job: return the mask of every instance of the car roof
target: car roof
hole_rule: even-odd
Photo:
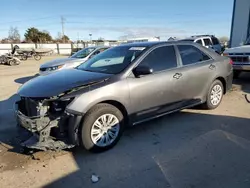
[[[197,39],[192,38],[184,38],[186,39],[181,39],[178,41],[193,41]]]
[[[152,42],[140,42],[126,43],[120,45],[120,46],[135,47],[149,47],[164,43],[167,43],[167,41],[156,41]]]
[[[95,50],[97,50],[102,48],[111,48],[109,46],[90,46],[89,48],[95,48]],[[87,47],[88,48],[88,47]]]
[[[207,38],[216,37],[212,35],[193,35],[195,36],[188,37],[184,39],[182,39],[183,41],[186,40],[191,40],[189,41],[193,40],[193,41],[197,39],[203,38]]]
[[[138,42],[132,43],[122,44],[116,47],[122,46],[133,47],[145,47],[149,48],[163,44],[171,44],[175,45],[182,44],[192,45],[196,46],[196,43],[195,43],[190,40],[182,39],[184,40],[169,41],[165,41],[149,42]]]

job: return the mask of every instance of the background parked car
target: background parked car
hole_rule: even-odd
[[[201,46],[195,43],[176,41],[178,42],[159,42],[133,43],[112,48],[92,58],[75,69],[68,69],[44,76],[37,77],[26,83],[19,89],[18,93],[20,100],[17,104],[17,113],[19,125],[40,136],[37,140],[33,145],[28,141],[23,143],[24,146],[40,149],[52,148],[56,146],[63,148],[73,147],[73,145],[83,145],[87,150],[96,151],[106,150],[114,146],[121,136],[125,126],[136,124],[189,107],[201,104],[208,109],[215,109],[220,105],[223,96],[232,85],[232,69],[231,60]]]
[[[244,44],[244,45],[237,47],[226,49],[223,54],[225,56],[227,56],[231,58],[233,62],[234,76],[236,78],[238,78],[242,72],[250,72],[250,37],[249,37]]]
[[[209,48],[213,49],[216,53],[221,54],[222,54],[222,53],[224,49],[222,45],[220,44],[219,39],[212,35],[195,35],[188,38],[180,40],[183,41],[188,41],[197,43],[208,48]]]
[[[39,74],[42,75],[46,74],[63,69],[74,68],[78,66],[82,63],[93,57],[98,54],[104,51],[110,47],[89,47],[79,51],[71,56],[67,58],[56,59],[45,63],[40,66]]]

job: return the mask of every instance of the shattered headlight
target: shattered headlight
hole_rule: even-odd
[[[51,101],[50,110],[50,111],[54,113],[58,113],[65,112],[63,111],[67,108],[65,107],[75,98],[67,98],[69,99],[59,100]]]

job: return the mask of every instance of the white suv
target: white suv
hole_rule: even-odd
[[[227,56],[232,59],[233,63],[234,74],[234,78],[240,77],[238,76],[243,72],[250,72],[250,35],[249,37],[244,44],[244,45],[236,47],[226,49],[223,53],[224,56]]]
[[[180,41],[187,41],[194,42],[200,44],[205,47],[213,49],[216,53],[221,54],[222,54],[223,50],[223,49],[219,41],[215,36],[211,35],[194,35],[196,36],[192,36],[189,38],[183,39]]]

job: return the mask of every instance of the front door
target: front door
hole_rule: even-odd
[[[174,92],[173,87],[173,77],[178,68],[176,55],[174,46],[164,46],[158,47],[152,50],[141,62],[138,66],[147,66],[153,69],[153,74],[148,75],[137,78],[131,73],[131,76],[127,78],[130,90],[130,97],[132,117],[135,122],[163,113],[169,110],[173,104],[178,103],[180,99]]]

